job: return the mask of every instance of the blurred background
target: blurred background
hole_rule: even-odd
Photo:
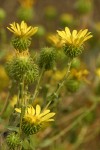
[[[60,96],[60,102],[57,106],[57,116],[54,123],[52,128],[50,127],[45,130],[39,134],[37,138],[35,136],[33,142],[36,146],[37,150],[87,150],[100,150],[100,0],[3,0],[5,1],[0,0],[0,111],[4,105],[7,95],[9,85],[10,81],[6,73],[4,68],[5,64],[11,57],[11,53],[13,49],[10,42],[12,35],[6,28],[10,23],[15,22],[19,23],[24,20],[30,25],[40,27],[36,35],[34,35],[33,40],[31,47],[31,51],[34,56],[34,51],[39,52],[40,48],[44,46],[54,46],[58,49],[57,64],[59,71],[55,69],[52,71],[46,72],[43,82],[43,88],[41,92],[45,95],[44,91],[48,91],[48,87],[53,86],[59,81],[60,81],[65,73],[66,65],[66,59],[64,55],[60,53],[59,49],[52,40],[52,35],[56,35],[56,30],[63,30],[67,25],[71,30],[76,29],[78,30],[88,28],[91,33],[93,34],[93,38],[89,40],[86,45],[83,53],[80,58],[76,58],[73,62],[71,68],[71,72],[70,81],[66,83],[66,84]],[[0,117],[0,132],[4,131],[4,126],[2,126],[6,124],[8,118],[8,114],[11,113],[11,108],[13,108],[16,97],[13,92],[11,99],[11,102],[2,119]],[[36,101],[41,103],[41,96]],[[51,82],[46,85],[46,81]]]

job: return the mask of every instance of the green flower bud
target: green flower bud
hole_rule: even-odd
[[[31,38],[26,38],[18,37],[14,37],[12,40],[12,44],[16,50],[20,51],[18,52],[26,51],[30,45],[31,43]]]
[[[75,23],[74,22],[73,20],[74,20],[72,15],[70,14],[65,13],[61,15],[60,18],[60,23],[63,27],[67,26],[71,26]]]
[[[71,64],[71,68],[76,68],[76,69],[80,68],[81,63],[79,59],[78,58],[74,58]]]
[[[17,57],[16,58],[12,58],[14,59],[12,60],[6,64],[6,70],[10,78],[17,81],[17,82],[21,82],[23,79],[24,77],[24,80],[28,83],[34,82],[37,78],[39,73],[37,65],[33,63],[34,62],[30,59],[32,58],[22,57],[24,58]]]
[[[75,5],[75,7],[76,11],[80,14],[86,14],[90,12],[91,12],[93,5],[91,0],[78,0]]]
[[[84,49],[83,46],[76,47],[72,45],[65,45],[64,47],[64,51],[66,55],[72,59],[80,55]]]
[[[66,82],[67,90],[72,93],[76,92],[79,88],[80,84],[80,82],[76,80],[72,79],[71,79]]]
[[[0,8],[0,22],[2,22],[6,17],[6,11],[5,13],[4,9]]]
[[[20,20],[29,21],[33,19],[34,17],[34,12],[33,7],[31,8],[20,7],[17,12],[17,15]]]
[[[51,20],[55,19],[55,18],[57,15],[57,10],[52,6],[50,6],[45,9],[45,14],[46,18]]]
[[[39,37],[43,37],[44,36],[46,32],[44,27],[42,26],[38,26],[38,30],[36,35],[34,36]]]
[[[43,48],[40,53],[39,60],[39,66],[41,69],[44,65],[45,67],[45,69],[48,70],[53,68],[55,61],[56,57],[56,53],[55,49],[51,47],[52,48],[45,47],[47,48]]]
[[[20,146],[21,143],[19,135],[14,133],[12,133],[8,135],[6,139],[7,144],[10,150],[16,150],[14,149],[18,147],[19,146]]]
[[[22,130],[26,135],[30,135],[38,133],[41,128],[41,125],[39,124],[36,125],[29,122],[23,119],[22,122]]]

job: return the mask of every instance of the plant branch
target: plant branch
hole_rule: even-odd
[[[1,118],[2,116],[6,110],[8,106],[9,102],[10,92],[11,92],[12,84],[10,84],[9,89],[9,90],[5,103],[3,108],[1,112],[0,113]]]
[[[59,94],[61,90],[64,85],[70,74],[71,60],[69,60],[68,65],[68,66],[65,76],[64,76],[62,81],[59,83],[58,84],[56,89],[55,92],[54,92],[50,95],[47,97],[48,104],[46,105],[48,106],[54,101],[57,99],[58,99]]]
[[[32,101],[34,101],[38,95],[40,86],[41,79],[43,75],[45,70],[45,66],[43,66],[41,70],[41,72],[38,80],[37,83],[34,93],[33,98],[32,96]]]

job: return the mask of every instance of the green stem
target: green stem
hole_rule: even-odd
[[[49,106],[52,102],[52,101],[56,101],[54,100],[58,99],[59,94],[61,90],[64,85],[70,74],[71,60],[69,60],[68,65],[67,71],[64,77],[63,76],[63,80],[59,83],[58,84],[56,89],[55,92],[54,92],[49,96],[47,98],[48,102],[49,101],[47,105]]]
[[[56,91],[56,93],[58,96],[61,89],[64,85],[66,81],[67,78],[69,77],[70,73],[71,62],[72,61],[68,62],[68,66],[67,71],[61,83],[58,84],[58,87]]]
[[[9,91],[7,97],[3,108],[1,112],[0,113],[1,118],[2,116],[6,110],[8,106],[9,102],[10,93],[11,91],[12,85],[9,86]]]
[[[20,118],[20,122],[19,135],[21,135],[21,132],[22,120],[24,114],[25,106],[24,93],[24,78],[23,80],[20,84],[20,101],[21,111]]]
[[[38,95],[40,86],[41,79],[43,75],[45,70],[45,66],[43,66],[38,80],[37,83],[34,93],[33,98],[32,96],[32,101],[34,101]]]

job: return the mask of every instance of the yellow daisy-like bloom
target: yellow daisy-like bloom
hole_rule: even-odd
[[[86,69],[79,70],[73,69],[71,71],[72,78],[73,77],[80,81],[81,80],[85,81],[87,84],[90,84],[90,82],[87,78],[87,76],[88,76],[90,72]]]
[[[86,41],[92,37],[91,32],[88,32],[88,29],[81,30],[78,32],[77,30],[73,30],[71,34],[71,32],[69,28],[67,27],[65,27],[65,31],[61,31],[57,30],[58,35],[59,35],[64,42],[65,44],[72,45],[78,47],[80,46]]]
[[[36,105],[36,109],[33,108],[33,106],[29,106],[25,109],[25,113],[23,119],[28,122],[32,124],[35,124],[36,125],[51,121],[54,121],[54,119],[50,119],[56,114],[54,113],[50,113],[50,110],[49,109],[43,110],[41,113],[41,109],[40,105]],[[21,109],[15,108],[16,111],[20,113],[21,113]]]
[[[53,35],[49,35],[48,40],[52,42],[54,45],[55,46],[58,48],[61,48],[63,46],[63,42],[57,34]]]
[[[34,27],[30,26],[28,27],[26,23],[23,21],[19,24],[14,22],[15,23],[10,24],[10,27],[7,27],[7,29],[14,33],[16,36],[22,37],[26,37],[26,38],[30,37],[36,33],[38,29],[38,27]]]
[[[72,76],[78,79],[78,80],[82,79],[88,75],[89,75],[89,71],[86,69],[80,70],[72,69],[71,72]]]

